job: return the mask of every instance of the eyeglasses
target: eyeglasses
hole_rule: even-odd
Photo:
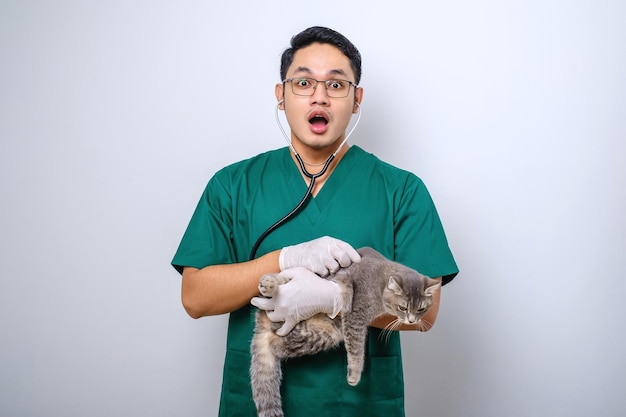
[[[290,78],[283,80],[283,84],[289,82],[291,83],[293,94],[301,96],[312,96],[316,89],[318,83],[323,83],[328,96],[334,98],[343,98],[348,96],[351,86],[357,87],[356,83],[346,80],[340,80],[334,79],[322,81],[309,78],[303,78],[299,77],[297,78]]]

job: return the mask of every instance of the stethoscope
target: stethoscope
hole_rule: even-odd
[[[284,100],[280,100],[277,104],[275,110],[275,115],[277,123],[285,139],[299,164],[302,174],[309,178],[310,182],[305,194],[299,203],[287,214],[262,233],[254,244],[250,254],[250,260],[254,259],[257,251],[263,240],[271,233],[297,214],[304,206],[311,195],[315,184],[315,181],[325,173],[333,160],[356,128],[361,118],[361,111],[360,104],[355,101],[358,109],[356,121],[344,139],[338,147],[327,159],[323,164],[322,168],[318,173],[312,174],[306,168],[305,163],[294,147],[290,138],[285,131],[279,117],[279,109]]]

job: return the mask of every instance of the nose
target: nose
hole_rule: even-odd
[[[328,97],[324,82],[318,82],[315,87],[313,94],[311,97],[311,100],[312,104],[317,104],[324,105],[328,104]]]

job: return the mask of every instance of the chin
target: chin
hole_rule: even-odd
[[[301,140],[302,144],[313,149],[320,150],[327,149],[325,148],[338,146],[341,142],[341,137],[336,137],[331,139],[332,136],[320,135],[320,136],[304,139],[306,140]]]

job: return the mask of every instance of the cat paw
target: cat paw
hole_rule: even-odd
[[[362,373],[350,370],[348,372],[347,380],[350,386],[355,386],[360,382],[361,376],[361,374]]]
[[[278,286],[277,278],[275,274],[267,274],[261,278],[260,282],[258,287],[261,294],[266,297],[270,297],[274,295]]]

